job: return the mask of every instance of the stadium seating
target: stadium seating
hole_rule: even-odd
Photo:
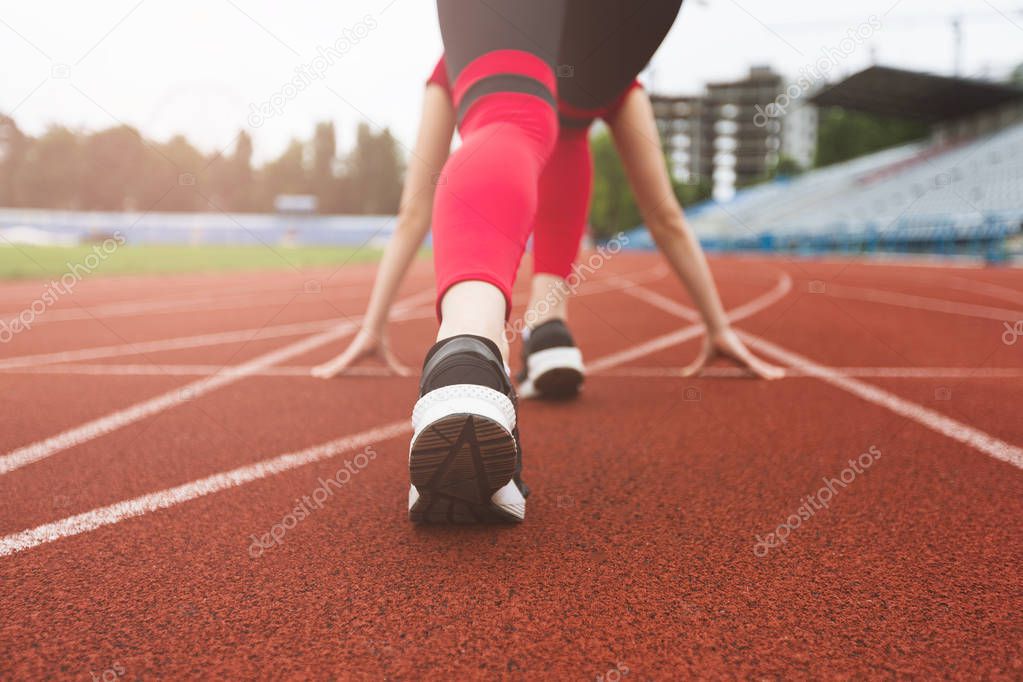
[[[1023,223],[1023,123],[990,135],[960,143],[924,142],[901,146],[789,179],[783,179],[737,192],[732,201],[709,204],[691,213],[691,222],[707,248],[774,250],[962,250],[963,244],[989,244],[1019,232]]]

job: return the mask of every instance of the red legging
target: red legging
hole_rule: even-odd
[[[538,201],[533,227],[534,272],[550,274],[566,278],[571,272],[586,226],[592,182],[592,162],[588,139],[589,125],[577,125],[573,127],[561,126],[554,149],[540,177]],[[442,87],[451,97],[451,91],[443,55],[436,64],[427,82]],[[603,111],[598,114],[607,117],[609,112]],[[615,108],[622,98],[615,101]]]
[[[446,291],[457,282],[472,280],[488,282],[501,290],[506,300],[506,314],[510,311],[512,286],[536,213],[538,194],[538,181],[555,144],[558,128],[556,113],[549,103],[531,94],[519,92],[493,92],[481,96],[470,105],[459,126],[463,144],[449,157],[439,178],[433,212],[434,255],[437,277],[438,309]],[[544,64],[527,53],[504,54],[512,65],[542,76]],[[454,91],[456,108],[467,86],[462,83],[468,69],[456,81]],[[496,54],[491,53],[475,61],[470,67]],[[547,76],[553,90],[553,75],[548,68]]]
[[[553,257],[542,256],[543,267],[562,271],[568,244],[574,244],[568,263],[574,257],[585,216],[589,182],[562,202],[556,200],[537,217],[538,197],[560,198],[558,184],[568,184],[553,168],[542,190],[541,176],[558,140],[558,87],[554,65],[566,66],[566,102],[586,118],[595,108],[607,107],[645,65],[676,17],[681,0],[661,0],[637,4],[622,0],[462,0],[436,0],[453,99],[463,143],[448,160],[440,176],[433,209],[434,250],[438,289],[438,309],[448,289],[461,281],[486,281],[499,289],[506,299],[506,314],[510,312],[511,288],[534,220],[550,221],[561,215],[571,215],[571,234],[550,244]],[[586,159],[582,173],[591,173],[586,144],[566,135],[565,158],[554,159],[563,173],[581,158]]]
[[[544,273],[566,278],[571,272],[586,227],[592,186],[593,169],[587,127],[562,127],[554,150],[540,178],[539,193],[539,204],[534,223],[533,247],[534,259],[534,273]]]

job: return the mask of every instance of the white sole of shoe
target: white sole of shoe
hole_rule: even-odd
[[[413,412],[414,435],[410,445],[409,464],[411,484],[409,494],[409,518],[416,523],[473,523],[493,521],[522,521],[525,514],[525,500],[512,479],[516,465],[517,445],[513,434],[516,422],[515,408],[507,396],[490,388],[469,384],[461,384],[444,387],[428,393],[417,402]]]
[[[519,395],[526,399],[566,399],[575,397],[579,392],[585,376],[582,354],[577,347],[556,347],[532,353],[527,359],[527,379],[519,385]]]

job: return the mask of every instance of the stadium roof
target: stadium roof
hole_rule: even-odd
[[[818,92],[810,100],[819,106],[838,106],[848,109],[884,116],[916,120],[931,124],[960,118],[1023,98],[1023,90],[1010,85],[966,78],[950,77],[879,66],[872,66]]]

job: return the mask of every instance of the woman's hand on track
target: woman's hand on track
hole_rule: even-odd
[[[785,376],[785,369],[766,362],[756,357],[745,345],[735,332],[730,327],[717,333],[706,335],[699,355],[695,361],[683,370],[683,376],[688,377],[698,375],[715,359],[721,357],[729,359],[739,366],[749,371],[756,377],[767,380],[779,379]]]
[[[333,378],[343,373],[352,366],[362,360],[374,357],[381,359],[388,371],[399,376],[410,376],[411,372],[391,351],[385,334],[372,332],[365,329],[361,329],[347,348],[340,354],[327,362],[312,368],[311,372],[312,376],[324,379]]]

